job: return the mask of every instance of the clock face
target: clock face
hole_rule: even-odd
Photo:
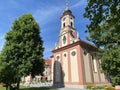
[[[66,36],[63,36],[63,44],[67,43],[66,42]]]

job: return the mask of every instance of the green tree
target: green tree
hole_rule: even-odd
[[[88,2],[88,4],[85,9],[84,17],[89,19],[90,20],[90,24],[88,25],[87,26],[88,29],[85,31],[89,33],[89,36],[87,38],[88,40],[93,42],[99,49],[102,53],[101,53],[100,57],[102,62],[101,65],[103,69],[103,71],[106,75],[110,77],[113,85],[120,85],[120,0],[87,0]],[[102,51],[101,50],[102,48]]]
[[[14,21],[13,26],[12,26],[10,31],[7,33],[5,37],[6,41],[3,49],[0,55],[0,81],[7,84],[7,85],[11,87],[11,84],[17,83],[17,87],[19,90],[19,85],[21,77],[29,75],[31,72],[32,77],[34,77],[36,75],[42,75],[44,70],[44,64],[43,55],[43,51],[44,51],[42,38],[40,36],[40,31],[39,26],[35,20],[32,16],[31,14],[24,14],[26,15],[22,15],[21,17]]]

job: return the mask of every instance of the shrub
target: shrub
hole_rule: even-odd
[[[114,87],[107,85],[103,87],[105,88],[103,89],[108,90],[114,90]]]

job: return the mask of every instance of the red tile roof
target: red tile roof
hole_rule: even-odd
[[[49,59],[44,59],[45,61],[45,65],[51,65],[52,63],[53,62]]]

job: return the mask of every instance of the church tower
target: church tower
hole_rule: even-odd
[[[78,88],[83,89],[88,85],[95,84],[104,84],[108,83],[106,79],[104,74],[100,72],[100,61],[95,59],[93,53],[94,55],[97,51],[97,48],[94,46],[82,40],[78,37],[77,32],[75,28],[74,21],[75,18],[71,11],[68,7],[68,5],[66,5],[66,7],[61,17],[60,16],[61,24],[61,25],[59,37],[59,41],[55,47],[54,48],[52,52],[53,52],[53,55],[51,56],[52,62],[53,81],[54,85],[61,86]]]
[[[60,19],[61,19],[61,28],[59,38],[59,47],[63,47],[69,44],[74,43],[77,37],[76,29],[75,29],[74,25],[74,21],[75,17],[72,15],[72,11],[70,10],[69,9],[67,4],[63,14]]]

